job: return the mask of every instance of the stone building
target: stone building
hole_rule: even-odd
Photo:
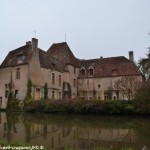
[[[44,86],[46,82],[48,86],[48,98],[51,99],[73,100],[77,98],[85,99],[87,100],[91,99],[95,99],[108,100],[108,88],[113,86],[114,82],[118,79],[123,76],[137,76],[142,82],[142,77],[141,73],[134,63],[133,60],[133,52],[130,52],[130,57],[128,59],[122,56],[118,57],[103,58],[87,60],[82,60],[75,57],[66,42],[53,44],[48,50],[47,52],[42,50],[38,47],[38,40],[33,37],[32,41],[26,42],[26,45],[23,46],[9,52],[7,56],[2,63],[0,67],[0,107],[4,109],[7,107],[8,96],[11,90],[17,99],[23,99],[26,97],[27,89],[27,85],[29,78],[32,82],[32,96],[35,100],[39,100],[44,97]],[[117,91],[113,91],[112,99],[126,99]]]

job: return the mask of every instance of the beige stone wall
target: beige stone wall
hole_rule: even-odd
[[[8,84],[10,83],[11,79],[11,73],[12,75],[12,79],[13,87],[12,85],[12,90],[15,94],[15,90],[18,90],[16,97],[18,99],[24,99],[26,95],[27,88],[28,74],[28,65],[22,65],[20,66],[11,67],[5,68],[1,68],[0,71],[0,97],[2,97],[2,107],[0,108],[6,108],[7,104],[7,99],[9,98],[5,98],[5,94],[6,90],[9,91],[9,87]],[[20,68],[20,79],[16,79],[16,74],[17,68]]]
[[[77,67],[70,65],[66,66],[68,67],[69,73],[69,82],[71,86],[72,94],[72,99],[76,98],[77,94],[77,88],[78,84],[77,80],[79,75],[79,70],[81,70]]]
[[[61,72],[57,72],[59,71],[49,69],[41,68],[41,87],[44,87],[44,85],[47,81],[48,87],[48,98],[52,99],[52,95],[54,91],[54,99],[62,99],[63,81],[64,82],[66,78],[65,75],[68,75]],[[53,73],[55,76],[55,81],[53,84],[52,80],[52,77]],[[59,80],[59,76],[61,76],[61,83]]]
[[[119,79],[122,77],[107,77],[105,78],[90,78],[78,79],[78,85],[79,95],[81,98],[88,99],[99,99],[104,100],[105,98],[104,92],[107,91],[108,91],[109,87],[114,87],[114,83]],[[112,94],[112,98],[115,99],[115,97],[117,97],[116,93],[114,91]],[[120,94],[119,95],[119,99],[125,99],[127,98]],[[142,83],[142,76],[138,76],[140,82],[141,81]],[[96,95],[94,98],[93,94],[93,91],[95,91]]]

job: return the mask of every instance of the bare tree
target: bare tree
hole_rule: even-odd
[[[148,48],[149,50],[147,55],[146,53],[147,57],[148,58],[143,58],[139,59],[138,64],[138,66],[141,71],[147,80],[150,80],[150,48]]]
[[[124,76],[122,77],[116,81],[113,88],[116,90],[120,90],[119,91],[122,95],[127,96],[125,97],[129,100],[133,99],[135,92],[139,87],[141,83],[139,79],[137,78],[139,77],[131,76]]]

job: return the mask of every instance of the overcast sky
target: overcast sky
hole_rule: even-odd
[[[39,48],[40,48],[46,51],[53,43],[65,42],[65,32],[66,34],[66,40],[72,51],[76,57],[83,59],[87,59],[98,58],[101,56],[106,57],[123,56],[128,57],[128,51],[134,50],[135,59],[137,60],[141,57],[145,56],[147,52],[147,47],[150,47],[150,37],[148,34],[150,31],[150,0],[0,0],[0,58],[0,62],[2,62],[10,50],[12,50],[25,45],[26,41],[30,41],[35,35],[33,31],[36,30],[36,37],[39,41]]]

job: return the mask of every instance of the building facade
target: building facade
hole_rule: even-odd
[[[110,87],[113,87],[115,81],[119,79],[123,76],[133,76],[138,77],[140,81],[142,81],[142,77],[141,73],[134,63],[133,60],[133,52],[129,52],[129,59],[122,56],[118,57],[102,58],[87,60],[82,60],[75,57],[66,42],[53,44],[46,52],[38,48],[38,40],[33,37],[32,41],[26,42],[26,45],[23,46],[14,50],[10,51],[2,63],[0,67],[0,107],[4,109],[7,107],[8,96],[11,90],[15,98],[20,99],[25,99],[27,92],[27,85],[29,78],[32,83],[32,96],[35,100],[39,100],[44,98],[44,86],[47,82],[48,92],[48,99],[65,100],[83,99],[88,100],[92,99],[107,100],[108,98],[108,91]],[[122,95],[120,94],[118,90],[111,89],[112,93],[112,99],[127,99]]]

